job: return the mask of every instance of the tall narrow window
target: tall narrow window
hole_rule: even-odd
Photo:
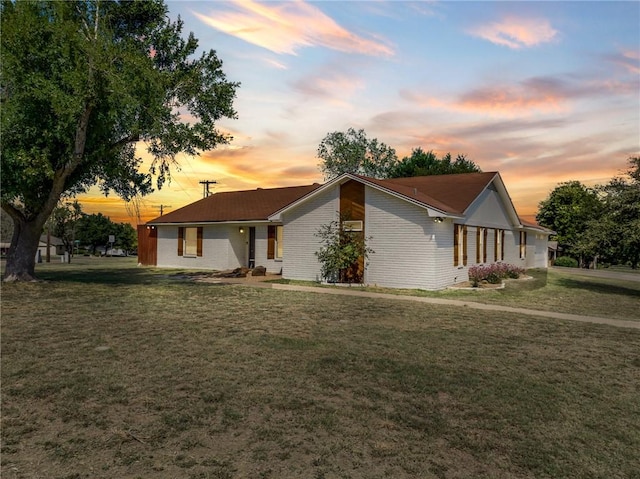
[[[494,256],[495,262],[504,261],[504,230],[500,229],[495,229],[494,232],[495,237],[494,238]]]
[[[283,255],[284,242],[283,237],[283,225],[268,225],[268,232],[267,255],[267,259],[282,259]]]
[[[283,255],[283,248],[284,244],[283,239],[283,227],[282,225],[278,225],[277,227],[276,225],[276,234],[275,238],[276,242],[275,255],[276,259],[282,259]]]
[[[525,259],[526,257],[527,236],[527,233],[521,230],[520,235],[520,259]]]
[[[487,228],[477,227],[476,242],[476,263],[483,263],[487,262],[487,245],[486,247],[487,239]]]
[[[467,227],[464,225],[454,224],[454,266],[467,265]]]

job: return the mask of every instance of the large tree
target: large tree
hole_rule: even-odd
[[[640,264],[640,157],[631,157],[629,161],[629,168],[625,177],[615,177],[607,184],[597,188],[602,204],[600,214],[590,219],[583,235],[577,241],[577,250],[584,255],[615,264],[628,264],[636,270]]]
[[[570,254],[576,248],[578,241],[586,230],[589,220],[595,217],[599,217],[602,205],[595,189],[587,187],[578,181],[570,181],[559,184],[548,197],[540,203],[536,219],[540,225],[551,229],[556,232],[555,238],[563,249]]]
[[[29,280],[33,278],[38,240],[47,219],[61,198],[78,193],[97,183],[105,193],[114,192],[126,200],[152,192],[151,175],[156,173],[158,188],[169,176],[169,170],[178,153],[196,154],[231,140],[215,126],[222,117],[235,117],[233,105],[237,83],[227,81],[215,52],[211,50],[196,57],[197,41],[192,34],[182,38],[183,21],[169,21],[167,8],[162,1],[120,1],[90,0],[65,2],[4,0],[1,5],[1,26],[0,90],[2,158],[1,206],[14,221],[14,232],[7,260],[5,280]],[[154,159],[150,174],[140,172],[141,159],[135,152],[141,141]]]
[[[350,128],[345,132],[332,132],[326,135],[321,142],[317,151],[317,157],[321,159],[320,168],[327,180],[345,173],[353,173],[378,178],[384,178],[388,176],[388,171],[397,163],[397,157],[394,149],[375,139],[369,139],[363,129],[357,130]]]
[[[388,177],[394,178],[406,177],[451,174],[464,173],[481,172],[481,169],[472,161],[467,159],[465,155],[458,155],[454,161],[450,153],[445,154],[440,158],[432,151],[425,152],[419,147],[413,150],[411,156],[405,157],[392,167],[388,173]]]

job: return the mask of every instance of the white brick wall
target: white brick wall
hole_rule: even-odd
[[[435,268],[437,244],[436,235],[436,225],[432,218],[428,218],[426,210],[373,188],[365,187],[365,235],[370,238],[367,245],[375,251],[370,256],[364,279],[367,284],[390,287],[432,289],[436,287],[433,273]]]
[[[157,265],[161,267],[221,270],[233,269],[248,265],[249,226],[256,226],[256,265],[266,266],[268,272],[279,273],[282,266],[281,260],[267,260],[267,224],[223,224],[221,225],[203,225],[203,255],[199,257],[192,257],[178,256],[178,226],[158,226]],[[244,233],[240,233],[240,226],[244,228]]]
[[[336,187],[317,196],[284,215],[283,222],[284,226],[283,239],[284,243],[283,252],[283,278],[315,281],[320,279],[320,265],[315,255],[320,245],[320,241],[315,235],[321,225],[327,224],[339,217],[339,186]]]

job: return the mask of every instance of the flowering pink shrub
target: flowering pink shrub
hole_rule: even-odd
[[[486,281],[491,284],[499,284],[504,278],[516,279],[525,271],[524,269],[516,266],[503,263],[495,263],[488,265],[480,265],[469,267],[469,279],[473,286],[477,288],[482,281]]]

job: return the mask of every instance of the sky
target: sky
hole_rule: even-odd
[[[497,2],[309,1],[264,2],[244,1],[167,1],[171,18],[184,20],[184,33],[194,32],[202,51],[216,50],[228,80],[241,82],[234,105],[239,118],[221,120],[217,127],[233,136],[233,142],[197,156],[178,156],[180,168],[172,170],[172,181],[139,201],[139,211],[112,195],[106,198],[95,189],[78,197],[86,213],[101,212],[117,222],[143,223],[165,213],[203,198],[203,180],[217,181],[209,190],[215,192],[300,185],[324,182],[316,154],[319,143],[328,133],[356,128],[396,149],[399,160],[418,147],[438,153],[464,154],[484,171],[499,171],[520,216],[532,220],[539,204],[561,182],[577,180],[587,185],[603,184],[626,170],[628,157],[640,155],[640,2],[581,2],[577,1]]]

